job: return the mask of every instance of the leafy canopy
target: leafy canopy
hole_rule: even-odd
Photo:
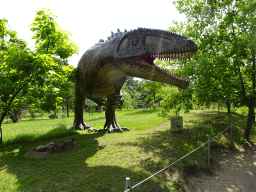
[[[35,39],[37,52],[47,54],[59,56],[62,59],[66,59],[73,55],[74,53],[78,54],[78,48],[76,44],[68,38],[71,36],[71,33],[67,31],[62,30],[58,24],[54,21],[54,17],[58,17],[54,15],[53,15],[51,11],[49,9],[43,8],[43,10],[35,12],[37,13],[35,18],[33,22],[30,26],[32,28],[30,28],[34,33],[32,39]]]

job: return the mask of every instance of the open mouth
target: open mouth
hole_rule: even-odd
[[[134,60],[141,63],[151,65],[155,65],[154,62],[155,59],[158,58],[161,60],[165,60],[169,61],[173,59],[181,59],[188,58],[195,54],[195,52],[186,52],[182,53],[171,53],[155,54],[148,54],[138,57],[134,57],[133,60]]]

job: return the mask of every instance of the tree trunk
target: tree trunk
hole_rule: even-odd
[[[66,103],[67,113],[67,117],[69,117],[69,101],[68,103],[69,97],[66,97]]]
[[[69,117],[69,108],[68,103],[66,107],[67,107],[67,117]]]
[[[4,111],[0,119],[0,131],[1,133],[0,144],[2,144],[2,139],[3,135],[2,134],[2,130],[1,126],[5,116],[7,115],[6,111]]]
[[[244,139],[249,140],[249,138],[252,126],[254,115],[254,105],[250,105],[248,106],[249,108],[249,112],[248,114],[246,127],[244,133]]]
[[[0,143],[2,146],[2,128],[0,126],[0,135],[1,133]]]
[[[230,105],[230,101],[228,99],[226,103],[227,108],[229,115],[231,112]]]

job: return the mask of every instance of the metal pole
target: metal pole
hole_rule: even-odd
[[[210,142],[211,138],[210,140],[210,135],[208,135],[208,166],[210,166]]]
[[[233,144],[233,121],[231,124],[231,141]]]
[[[129,189],[130,187],[130,178],[128,177],[126,177],[125,190]]]

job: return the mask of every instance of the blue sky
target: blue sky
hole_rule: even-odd
[[[105,40],[111,35],[111,31],[116,32],[118,27],[121,31],[133,29],[140,27],[166,30],[171,25],[173,20],[183,21],[186,20],[185,16],[179,13],[175,8],[171,0],[157,0],[153,1],[135,0],[128,0],[124,1],[120,0],[109,0],[107,1],[99,0],[45,0],[41,1],[37,0],[5,0],[1,2],[0,11],[0,18],[6,18],[12,30],[18,31],[18,37],[24,39],[29,43],[29,47],[33,47],[34,43],[31,39],[33,34],[29,27],[36,15],[35,11],[40,11],[43,7],[51,9],[52,13],[58,17],[54,20],[61,26],[61,29],[68,31],[72,34],[71,40],[72,40],[79,46],[79,54],[69,58],[69,64],[77,66],[79,60],[85,51],[101,39]]]

